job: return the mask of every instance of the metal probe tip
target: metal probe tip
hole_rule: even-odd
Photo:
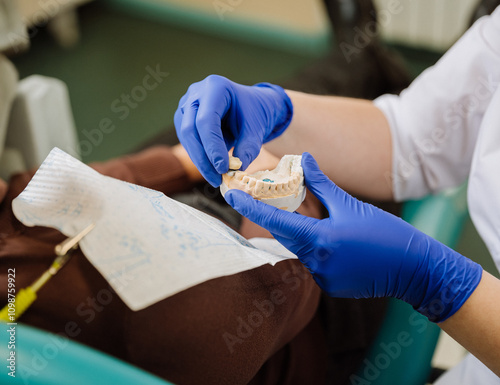
[[[59,256],[62,256],[67,254],[69,250],[70,250],[77,246],[81,239],[85,236],[95,227],[95,223],[92,223],[89,225],[79,233],[76,235],[72,237],[67,239],[55,246],[55,254]]]

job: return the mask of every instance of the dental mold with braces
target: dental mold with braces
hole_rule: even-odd
[[[284,210],[292,212],[296,210],[301,204],[305,197],[306,191],[304,187],[304,182],[303,171],[301,165],[301,155],[284,155],[275,169],[271,170],[259,171],[252,174],[248,174],[243,171],[238,171],[241,166],[241,161],[237,158],[230,156],[230,171],[222,176],[222,182],[220,189],[223,196],[230,189],[239,189],[249,194],[256,199],[260,200],[265,203]]]

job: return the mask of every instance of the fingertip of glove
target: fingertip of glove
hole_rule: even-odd
[[[222,176],[219,174],[213,173],[210,175],[204,175],[205,178],[212,187],[217,188],[222,184]]]
[[[233,189],[227,191],[224,197],[227,203],[233,207],[234,208],[238,210],[239,207],[241,202],[245,199],[245,194],[241,191]]]
[[[252,162],[252,158],[250,154],[246,154],[242,157],[241,162],[242,160],[242,165],[241,169],[246,170],[246,169]]]
[[[308,152],[304,152],[302,155],[302,165],[303,169],[317,168],[317,163],[312,155]]]
[[[221,157],[217,157],[214,161],[214,167],[216,171],[220,174],[222,174],[227,173],[229,169],[229,165],[228,160],[225,159]]]
[[[251,196],[242,191],[236,189],[232,189],[227,191],[224,197],[227,203],[231,206],[241,214],[244,214],[243,211],[246,211],[247,205],[246,205],[249,201],[254,199]]]
[[[302,157],[302,166],[304,174],[306,180],[306,184],[314,181],[315,182],[322,181],[325,177],[318,164],[314,158],[310,153],[304,153]]]
[[[258,144],[251,141],[245,141],[239,140],[235,145],[233,153],[233,156],[238,157],[242,163],[241,169],[244,170],[249,166],[258,155],[260,151],[260,147]]]
[[[228,204],[234,208],[234,196],[232,190],[230,190],[225,193],[224,198]]]

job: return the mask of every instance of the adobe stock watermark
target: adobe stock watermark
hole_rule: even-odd
[[[357,55],[361,53],[363,49],[367,47],[371,43],[373,39],[377,37],[380,32],[380,27],[386,27],[391,21],[393,16],[401,13],[404,8],[402,5],[400,0],[392,0],[388,2],[386,9],[381,9],[376,12],[371,12],[375,19],[367,22],[362,28],[357,26],[352,29],[355,32],[352,44],[344,41],[339,43],[339,47],[347,62],[350,63],[353,55]]]
[[[218,16],[221,21],[225,21],[225,14],[228,12],[232,12],[239,6],[243,3],[243,0],[214,0],[212,3],[214,9]]]
[[[23,382],[27,383],[37,376],[49,366],[51,362],[57,358],[69,344],[69,340],[75,338],[81,334],[83,330],[82,325],[89,324],[96,318],[97,314],[103,311],[105,307],[111,303],[118,294],[109,286],[98,291],[95,297],[87,297],[86,300],[77,305],[75,309],[77,315],[82,318],[80,321],[75,320],[69,321],[65,324],[64,330],[56,334],[48,334],[48,341],[43,346],[30,349],[31,359],[27,362],[22,360],[18,362],[18,373]],[[124,287],[133,281],[133,277],[127,275],[124,273],[119,275],[113,283],[118,287]]]
[[[78,153],[84,157],[90,155],[95,148],[102,144],[105,135],[113,133],[116,129],[116,122],[126,120],[133,110],[137,109],[141,103],[145,101],[149,94],[157,88],[170,74],[161,70],[159,63],[153,67],[148,64],[145,68],[146,73],[143,77],[140,83],[132,87],[128,93],[123,93],[111,102],[109,108],[112,115],[102,118],[98,123],[96,128],[88,129],[83,129],[81,133],[82,138],[78,141],[78,150],[68,151],[75,157]]]

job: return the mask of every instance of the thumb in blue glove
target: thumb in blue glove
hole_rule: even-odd
[[[329,218],[320,220],[280,210],[265,204],[238,190],[229,190],[224,197],[229,204],[241,214],[270,231],[276,239],[299,258],[309,270],[320,287],[331,296],[349,298],[394,297],[410,303],[415,309],[435,322],[444,321],[458,310],[478,285],[482,274],[482,268],[478,265],[416,229],[401,219],[352,197],[337,186],[324,175],[311,155],[304,152],[302,163],[307,188],[322,202],[329,212]]]
[[[240,85],[220,76],[210,75],[202,81],[191,85],[185,95],[181,98],[174,116],[174,122],[179,140],[187,151],[193,162],[207,181],[215,187],[221,184],[221,175],[229,170],[228,150],[234,146],[233,155],[241,159],[243,171],[257,157],[263,144],[277,137],[288,127],[293,115],[293,107],[290,99],[281,87],[267,83],[260,83],[253,86]]]

